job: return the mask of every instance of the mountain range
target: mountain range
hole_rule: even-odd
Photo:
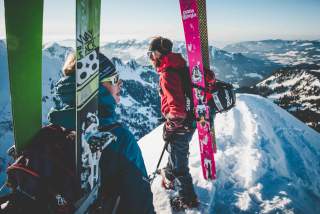
[[[268,98],[272,100],[277,104],[288,111],[311,127],[320,132],[320,47],[320,43],[318,40],[314,41],[309,41],[299,40],[295,41],[275,40],[266,40],[262,41],[257,41],[245,42],[229,45],[224,48],[225,51],[238,52],[248,57],[254,58],[265,59],[281,64],[282,66],[274,70],[271,75],[270,75],[258,84],[248,87],[243,87],[238,90],[240,92],[254,93]]]
[[[259,48],[250,42],[240,45],[243,49],[231,53],[231,45],[221,50],[210,46],[210,61],[218,78],[235,84],[239,91],[248,91],[265,96],[270,100],[251,95],[237,95],[237,106],[227,113],[217,115],[216,126],[218,151],[216,155],[217,173],[218,178],[216,182],[207,182],[202,179],[197,138],[195,133],[191,144],[190,167],[198,197],[206,204],[201,213],[316,213],[320,212],[318,201],[320,200],[320,184],[316,178],[320,176],[320,147],[319,143],[320,135],[271,102],[272,101],[317,130],[319,123],[319,73],[320,69],[316,54],[303,61],[293,58],[289,61],[278,46],[281,42],[262,41]],[[130,40],[103,45],[101,49],[115,64],[123,81],[123,89],[121,93],[121,104],[116,110],[123,123],[133,132],[142,150],[149,174],[154,169],[162,144],[158,88],[158,74],[148,63],[148,59],[145,54],[149,41]],[[47,124],[47,113],[53,105],[54,85],[62,75],[61,68],[66,57],[73,49],[69,46],[69,42],[60,42],[43,45],[42,94],[42,123]],[[5,169],[9,159],[5,152],[13,142],[10,96],[9,89],[7,57],[5,43],[0,40],[0,99],[0,184],[5,180]],[[156,211],[160,213],[170,213],[167,193],[161,189],[160,181],[157,177],[152,187]],[[296,42],[297,48],[290,41],[285,53],[292,51],[305,52],[308,42],[304,41]],[[175,51],[179,51],[185,56],[184,42],[175,42]],[[253,56],[245,53],[246,47],[255,47]],[[200,213],[192,210],[187,213]],[[313,46],[319,44],[310,42]]]

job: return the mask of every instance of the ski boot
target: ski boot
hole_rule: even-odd
[[[187,201],[186,201],[184,197],[178,196],[170,199],[170,204],[173,210],[173,211],[177,212],[182,211],[186,209],[197,209],[199,207],[200,203],[197,197],[194,198],[194,199]]]
[[[171,179],[173,180],[167,178],[165,171],[165,168],[159,170],[159,174],[161,175],[162,179],[161,185],[164,189],[169,190],[173,190],[175,189],[174,184],[174,179]]]

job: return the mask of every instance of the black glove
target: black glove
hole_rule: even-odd
[[[168,131],[166,127],[166,123],[164,123],[163,128],[163,139],[165,142],[169,142],[173,140],[174,138],[174,132],[172,131]]]
[[[167,118],[166,122],[164,123],[163,130],[163,137],[164,141],[171,141],[178,135],[182,135],[186,133],[187,132],[191,131],[191,127],[188,125],[188,121],[184,118]]]

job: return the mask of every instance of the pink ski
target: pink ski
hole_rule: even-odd
[[[203,57],[202,53],[201,42],[201,38],[199,18],[198,9],[198,0],[180,0],[180,5],[183,24],[185,34],[186,48],[188,57],[189,65],[189,70],[192,82],[195,87],[193,87],[193,98],[194,102],[195,114],[197,121],[197,127],[198,131],[200,148],[202,169],[204,178],[207,179],[215,179],[216,175],[215,162],[214,157],[213,140],[211,134],[211,130],[209,108],[207,104],[205,93],[205,83]]]

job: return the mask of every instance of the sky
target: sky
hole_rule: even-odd
[[[319,26],[320,14],[320,0],[207,0],[208,32],[209,40],[223,43],[253,40],[272,39],[320,39],[320,30]],[[184,40],[183,29],[180,15],[179,0],[101,0],[102,4],[101,13],[101,41],[105,42],[118,40],[137,39],[145,39],[157,35],[162,35],[177,40]],[[44,42],[68,39],[74,39],[75,31],[75,0],[44,0],[44,30],[43,38]],[[0,0],[0,38],[5,38],[4,13],[4,0]]]

